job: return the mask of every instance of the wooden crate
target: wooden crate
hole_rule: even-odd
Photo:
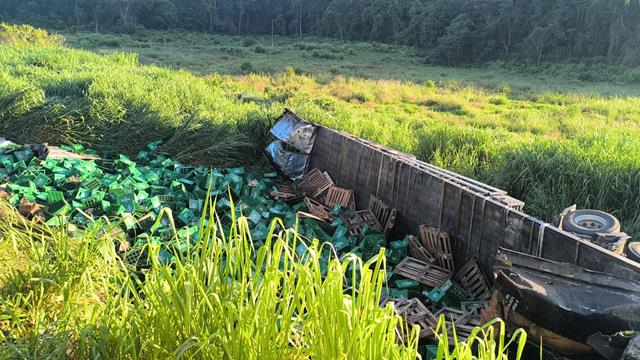
[[[423,245],[435,258],[435,263],[440,266],[452,272],[455,270],[452,249],[450,239],[448,233],[440,231],[438,228],[422,225],[419,230],[421,239]]]
[[[412,257],[428,263],[435,263],[435,258],[422,244],[415,236],[409,234],[408,238],[409,244],[409,255]]]
[[[330,187],[336,185],[327,172],[323,172],[318,169],[313,169],[304,175],[299,185],[304,191],[306,195],[315,198],[321,197],[324,193],[328,191]]]
[[[353,190],[340,188],[333,186],[328,189],[328,190],[325,202],[325,205],[331,209],[338,204],[344,208],[355,209],[355,198]]]
[[[328,221],[332,221],[333,217],[330,210],[327,207],[313,199],[305,196],[304,202],[308,209],[310,214],[321,220]]]
[[[382,232],[382,228],[374,214],[370,210],[366,210],[356,211],[353,217],[346,217],[343,219],[346,227],[349,231],[349,235],[355,236],[359,235],[362,228],[366,225],[371,229],[376,232]]]
[[[397,215],[397,209],[392,208],[385,204],[382,200],[375,196],[371,195],[369,204],[368,209],[372,211],[376,217],[383,228],[383,233],[387,238],[394,228]]]
[[[471,259],[461,268],[457,271],[454,277],[457,282],[476,300],[488,300],[491,296],[489,284],[482,272],[475,259]]]
[[[290,204],[292,203],[296,203],[300,201],[304,198],[304,194],[295,187],[287,185],[282,184],[277,186],[277,190],[269,193],[271,197],[276,200],[281,200],[285,202]]]
[[[477,308],[468,311],[464,311],[460,309],[446,307],[436,312],[435,317],[438,318],[442,315],[444,315],[447,322],[448,332],[449,335],[453,335],[453,328],[451,322],[455,326],[456,336],[462,341],[466,340],[470,335],[474,327],[481,326],[480,314]]]
[[[394,269],[395,274],[414,280],[426,286],[433,288],[442,286],[444,282],[450,278],[452,274],[450,270],[410,257],[405,257]]]
[[[387,299],[382,304],[383,307],[388,301],[393,301],[397,312],[406,321],[410,328],[414,325],[420,325],[420,333],[419,337],[422,338],[432,337],[434,333],[433,329],[437,327],[438,320],[425,305],[418,298],[414,298],[410,299]],[[402,340],[402,333],[398,330],[397,333]]]

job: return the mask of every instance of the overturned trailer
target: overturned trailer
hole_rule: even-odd
[[[640,330],[640,264],[617,255],[578,237],[524,213],[524,203],[511,197],[504,191],[424,162],[414,157],[353,136],[318,125],[315,130],[314,146],[308,155],[308,169],[317,169],[330,175],[338,187],[354,189],[355,203],[366,204],[373,195],[397,210],[394,235],[399,238],[407,234],[416,233],[421,226],[426,225],[448,233],[450,237],[454,262],[461,265],[475,258],[484,274],[495,274],[492,278],[494,297],[497,293],[502,303],[498,315],[515,325],[527,328],[537,343],[541,335],[546,344],[565,353],[593,353],[593,348],[585,344],[591,330],[606,333],[624,330]],[[600,327],[597,323],[575,331],[585,321],[597,321],[603,320]],[[616,301],[610,303],[604,296],[610,292]],[[291,112],[286,110],[284,118],[297,117]],[[546,326],[545,331],[532,334],[533,330]],[[531,278],[542,282],[545,286],[530,282]],[[579,269],[572,277],[571,269]],[[561,268],[563,273],[554,275]]]

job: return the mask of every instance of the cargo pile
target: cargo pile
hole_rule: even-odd
[[[479,321],[479,311],[489,296],[488,284],[474,261],[455,271],[448,235],[428,226],[421,227],[418,237],[410,235],[401,240],[392,240],[397,211],[373,195],[363,210],[357,210],[354,192],[337,186],[328,173],[313,169],[305,173],[298,182],[286,181],[275,172],[258,174],[241,167],[222,169],[212,169],[187,165],[173,161],[159,151],[160,142],[154,142],[132,159],[126,156],[100,157],[80,146],[62,147],[62,156],[49,153],[52,148],[43,145],[29,146],[8,145],[0,150],[0,195],[8,200],[25,217],[55,227],[66,227],[71,233],[106,224],[97,219],[108,218],[112,227],[107,230],[117,239],[115,244],[124,259],[134,268],[142,269],[151,265],[143,249],[149,242],[163,245],[158,259],[168,265],[177,253],[188,251],[189,245],[198,239],[198,226],[208,192],[216,199],[215,205],[223,229],[227,230],[233,216],[246,215],[254,244],[257,248],[264,243],[274,218],[282,219],[286,228],[298,227],[301,237],[331,243],[338,255],[353,253],[367,259],[378,253],[381,247],[388,247],[389,289],[382,304],[392,300],[409,323],[422,326],[421,337],[432,339],[437,317],[442,313],[455,320],[459,337],[464,337]],[[169,221],[157,221],[165,207],[172,210],[177,233],[173,233]],[[302,255],[307,248],[302,242],[296,252]],[[329,249],[322,256],[330,257]]]
[[[341,223],[338,218],[329,225],[310,215],[306,200],[292,201],[277,190],[296,186],[282,179],[275,172],[258,174],[243,168],[214,169],[190,166],[173,161],[159,151],[160,142],[154,142],[132,159],[121,154],[113,158],[101,158],[80,146],[63,147],[64,157],[48,156],[49,148],[42,145],[34,146],[9,145],[0,150],[0,179],[2,183],[0,195],[5,198],[27,218],[36,218],[50,226],[66,226],[71,232],[104,225],[98,219],[107,216],[116,227],[108,231],[119,239],[117,246],[125,258],[138,268],[147,265],[140,251],[148,242],[166,244],[161,253],[161,260],[169,263],[177,251],[186,251],[188,244],[198,238],[198,227],[208,190],[216,200],[216,207],[223,229],[230,224],[232,216],[247,216],[253,242],[258,248],[266,238],[273,219],[280,218],[287,228],[295,228],[297,220],[300,235],[304,238],[331,242],[339,254],[354,252],[366,258],[375,254],[384,243],[383,236],[374,234],[371,228],[361,229],[357,234],[364,234],[363,246],[356,239],[356,229]],[[176,246],[169,221],[156,222],[163,208],[172,209],[180,246]],[[332,197],[332,211],[335,215],[349,210],[340,206],[342,199]],[[306,248],[301,244],[298,251],[302,253]]]

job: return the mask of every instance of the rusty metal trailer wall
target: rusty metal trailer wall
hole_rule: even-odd
[[[461,264],[471,257],[476,257],[486,274],[491,273],[498,248],[502,247],[560,262],[570,263],[587,269],[609,273],[640,281],[640,264],[614,254],[501,203],[497,199],[506,193],[489,186],[454,174],[421,162],[406,154],[400,153],[324,127],[319,126],[316,141],[311,155],[310,168],[318,168],[328,172],[339,186],[355,190],[357,208],[365,208],[372,194],[379,197],[388,204],[398,209],[398,218],[395,232],[396,238],[408,233],[417,233],[420,224],[436,226],[449,233],[453,242],[455,262]]]

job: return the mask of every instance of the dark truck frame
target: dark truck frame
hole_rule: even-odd
[[[330,174],[338,186],[355,190],[356,203],[366,204],[373,194],[399,211],[394,232],[398,237],[417,232],[420,224],[431,225],[449,233],[453,243],[454,259],[457,264],[465,263],[469,258],[476,258],[485,274],[492,274],[499,247],[558,262],[571,264],[590,270],[616,275],[626,279],[640,281],[640,264],[622,257],[522,212],[523,203],[508,196],[506,192],[418,160],[414,157],[322,126],[317,126],[315,143],[311,153],[309,169],[317,168]]]

